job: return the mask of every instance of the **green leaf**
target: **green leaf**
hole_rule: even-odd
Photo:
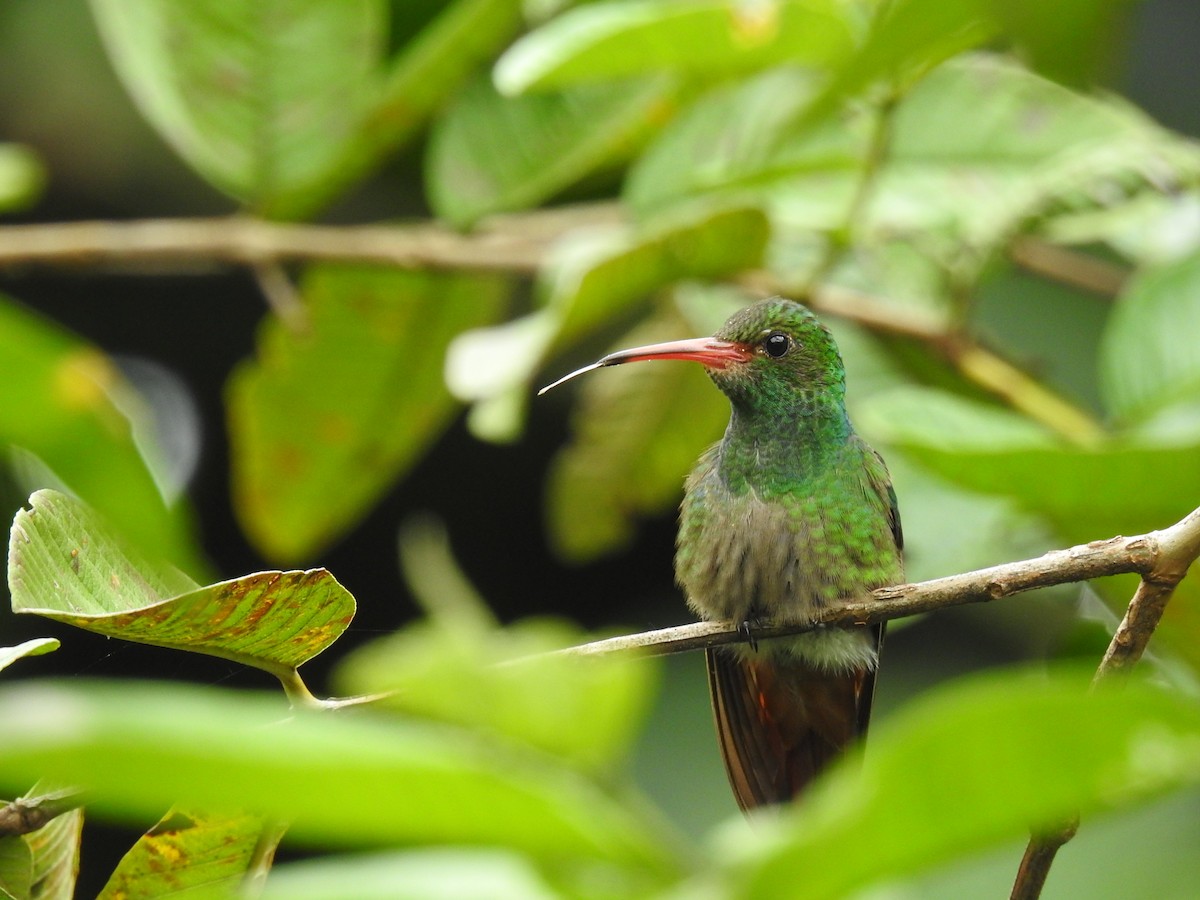
[[[631,155],[650,126],[662,118],[674,92],[663,78],[612,85],[579,87],[558,93],[514,98],[502,98],[487,80],[479,79],[465,89],[434,125],[430,140],[426,170],[427,192],[436,214],[458,226],[467,226],[490,213],[534,206],[603,166],[618,162]]]
[[[539,276],[538,289],[545,307],[500,327],[467,333],[453,344],[447,360],[447,382],[458,398],[477,402],[471,424],[480,435],[493,439],[509,439],[518,431],[530,382],[550,353],[572,344],[622,316],[662,287],[687,278],[715,279],[761,264],[770,230],[765,216],[757,207],[713,208],[699,204],[640,229],[621,226],[584,233],[569,233],[557,246]]]
[[[554,655],[553,651],[595,638],[564,621],[529,618],[491,631],[462,631],[434,622],[422,622],[365,646],[347,657],[336,674],[336,691],[353,695],[388,693],[382,704],[413,715],[474,727],[526,743],[587,769],[612,768],[627,751],[648,708],[656,669],[645,660],[611,657],[594,659]]]
[[[33,853],[33,888],[30,900],[71,900],[75,895],[75,889],[79,868],[84,813],[82,808],[75,808],[58,815],[40,829],[23,837]]]
[[[944,392],[913,387],[898,389],[875,397],[859,407],[859,417],[871,433],[886,439],[947,479],[974,490],[1007,496],[1048,517],[1063,533],[1075,539],[1092,539],[1120,533],[1131,534],[1171,525],[1194,507],[1200,494],[1200,466],[1195,465],[1200,444],[1154,444],[1115,439],[1099,446],[1085,448],[1062,444],[1032,422],[1014,413],[966,400]]]
[[[786,61],[823,67],[847,57],[859,28],[848,5],[834,0],[789,0],[752,4],[721,0],[624,0],[576,7],[516,42],[498,62],[494,80],[503,93],[512,94],[588,81],[607,80],[674,69],[719,76],[760,69]]]
[[[502,628],[452,557],[445,533],[427,522],[407,523],[401,534],[400,550],[406,582],[429,618],[355,651],[340,664],[334,675],[338,692],[349,695],[386,695],[380,702],[404,712],[493,732],[549,752],[585,769],[612,770],[627,751],[649,707],[658,670],[649,660],[613,655],[583,658],[559,655],[552,652],[593,638],[567,622],[548,619],[525,619]]]
[[[348,142],[355,136],[380,89],[386,31],[385,6],[380,0],[361,0],[240,3],[207,0],[181,5],[165,0],[92,0],[92,8],[114,68],[144,115],[177,152],[207,180],[244,203],[257,208],[304,203],[332,177]]]
[[[1194,254],[1176,262],[1141,272],[1130,281],[1110,316],[1101,349],[1100,376],[1106,405],[1113,414],[1126,421],[1144,420],[1174,403],[1200,401],[1200,346],[1195,338],[1200,332],[1200,254]]]
[[[31,849],[22,836],[7,836],[0,839],[0,897],[4,900],[24,900],[31,894],[33,861]]]
[[[141,400],[106,355],[50,322],[0,296],[0,358],[5,380],[5,402],[0,405],[0,443],[31,452],[52,471],[50,480],[43,475],[29,488],[64,484],[111,519],[147,555],[166,558],[196,575],[205,569],[192,534],[188,509],[180,503],[167,507],[134,437],[134,420],[148,415]]]
[[[0,670],[4,669],[20,658],[41,655],[57,650],[60,646],[60,641],[55,638],[39,638],[29,640],[13,647],[0,647]]]
[[[958,681],[915,702],[872,732],[871,745],[860,770],[854,763],[839,765],[768,835],[743,829],[738,845],[726,849],[741,856],[733,868],[748,898],[842,898],[876,881],[919,870],[936,863],[1025,834],[1030,827],[1045,827],[1070,815],[1129,805],[1176,787],[1200,781],[1200,709],[1194,701],[1137,683],[1088,693],[1086,677],[1004,671]]]
[[[679,872],[675,846],[666,843],[661,826],[608,796],[592,782],[538,754],[528,754],[443,727],[427,727],[361,710],[337,715],[307,710],[288,711],[274,698],[170,683],[30,684],[0,692],[0,720],[6,723],[6,740],[0,744],[0,790],[44,774],[83,786],[90,792],[89,813],[132,823],[175,803],[217,811],[248,810],[271,819],[291,821],[288,835],[302,842],[357,848],[392,845],[475,844],[508,847],[563,867],[601,863],[604,875],[647,886]]]
[[[729,414],[728,404],[698,367],[679,364],[621,366],[595,374],[580,388],[581,398],[574,415],[572,440],[556,457],[547,478],[547,526],[557,553],[574,561],[584,561],[626,545],[631,540],[639,517],[664,513],[679,503],[685,475],[705,448],[719,437]],[[675,310],[658,316],[621,340],[621,346],[634,346],[691,336],[692,324]]]
[[[235,506],[244,529],[261,551],[274,559],[293,560],[308,557],[352,526],[443,431],[458,407],[443,384],[443,360],[449,341],[465,329],[492,323],[504,313],[508,283],[497,277],[428,274],[390,269],[327,266],[309,269],[301,284],[309,326],[299,334],[272,317],[260,330],[257,359],[236,369],[228,385],[227,402],[232,446]]]
[[[235,888],[252,863],[263,828],[263,820],[244,814],[218,815],[173,809],[135,843],[123,857],[98,896],[98,900],[147,900],[203,888],[212,891]]]
[[[259,900],[394,900],[398,898],[487,898],[491,900],[553,900],[564,895],[548,886],[545,879],[528,859],[516,853],[493,849],[455,848],[432,848],[419,850],[339,857],[281,865],[273,869]]]
[[[1156,189],[1156,171],[1187,181],[1200,171],[1200,153],[1119,101],[1081,96],[1000,58],[979,55],[956,59],[932,71],[898,103],[891,117],[887,153],[854,231],[865,237],[913,233],[929,243],[931,234],[947,233],[947,268],[963,253],[963,244],[989,249],[1030,217],[1123,202],[1143,191]],[[768,202],[776,224],[819,231],[841,228],[861,178],[870,120],[861,113],[813,122],[807,116],[809,89],[802,73],[779,71],[709,96],[669,126],[630,173],[624,196],[641,215],[717,192]]]
[[[10,535],[8,579],[14,612],[36,614],[101,634],[137,642],[217,656],[260,668],[291,684],[296,667],[324,650],[345,630],[354,612],[354,599],[326,570],[257,573],[200,588],[179,571],[149,562],[130,549],[102,519],[78,500],[52,491],[39,491],[30,498],[31,509],[18,512]]]
[[[5,212],[24,208],[32,203],[42,192],[46,177],[43,167],[33,152],[22,146],[14,144],[0,144],[0,211]]]

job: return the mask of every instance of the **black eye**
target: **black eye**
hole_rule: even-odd
[[[791,339],[784,333],[776,331],[767,335],[762,342],[762,346],[767,355],[773,358],[779,358],[787,353],[791,346]]]

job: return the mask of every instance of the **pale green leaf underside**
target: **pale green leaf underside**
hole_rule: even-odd
[[[380,87],[386,25],[384,5],[378,0],[267,0],[231,3],[226,0],[204,0],[182,4],[164,0],[92,0],[92,8],[102,37],[119,76],[151,124],[205,178],[243,202],[259,208],[318,189],[358,130]]]
[[[214,810],[252,809],[271,820],[291,822],[289,834],[301,841],[356,848],[402,844],[485,844],[511,847],[555,864],[604,860],[649,879],[676,872],[675,848],[666,845],[659,823],[649,821],[573,771],[556,765],[545,754],[520,754],[511,744],[490,743],[446,727],[430,727],[362,710],[351,716],[300,710],[289,713],[276,698],[185,686],[125,682],[27,685],[0,691],[0,718],[9,730],[0,746],[0,792],[44,774],[88,788],[90,814],[139,823],[174,803]]]
[[[42,655],[58,649],[60,645],[59,640],[54,638],[40,638],[27,641],[13,647],[0,647],[0,670],[5,669],[15,661],[24,657]]]
[[[1134,803],[1177,786],[1200,782],[1200,710],[1195,701],[1138,684],[1119,690],[1087,691],[1088,672],[1068,678],[1038,672],[997,672],[956,683],[917,701],[872,732],[870,749],[861,765],[839,765],[796,809],[786,812],[782,832],[769,841],[743,833],[739,870],[749,898],[831,898],[847,896],[876,881],[923,869],[947,859],[1026,835],[1030,827],[1044,827],[1072,815]],[[936,773],[934,780],[912,778],[914,771]],[[845,853],[846,846],[870,847],[870,852]]]
[[[695,71],[709,75],[725,75],[762,68],[785,61],[822,65],[844,58],[852,48],[856,31],[848,5],[830,0],[781,0],[777,2],[741,3],[730,0],[625,0],[581,6],[565,13],[515,43],[496,65],[494,80],[502,92],[512,94],[588,81],[607,80],[671,70]]]
[[[126,548],[116,534],[91,510],[74,498],[52,491],[39,491],[30,498],[31,509],[20,511],[14,520],[9,547],[9,584],[14,612],[33,613],[111,637],[227,658],[283,676],[330,645],[348,625],[355,608],[353,597],[325,570],[256,573],[201,588],[170,567],[155,566]]]

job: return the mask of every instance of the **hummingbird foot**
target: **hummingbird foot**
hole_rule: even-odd
[[[743,638],[753,652],[757,652],[758,648],[758,639],[752,630],[759,624],[757,620],[752,620],[748,618],[738,624],[737,631]]]

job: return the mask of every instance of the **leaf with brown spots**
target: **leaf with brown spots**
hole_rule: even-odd
[[[218,815],[173,809],[125,853],[97,900],[134,900],[156,898],[203,887],[207,890],[235,887],[254,861],[256,848],[263,832],[264,822],[261,818],[244,814]]]
[[[45,489],[30,496],[30,509],[19,511],[13,523],[9,545],[9,584],[14,612],[33,613],[111,637],[216,656],[259,668],[278,676],[288,690],[307,695],[294,670],[330,645],[345,629],[355,613],[355,599],[325,570],[260,572],[202,587],[171,567],[150,562],[129,549],[106,523],[80,500]]]

